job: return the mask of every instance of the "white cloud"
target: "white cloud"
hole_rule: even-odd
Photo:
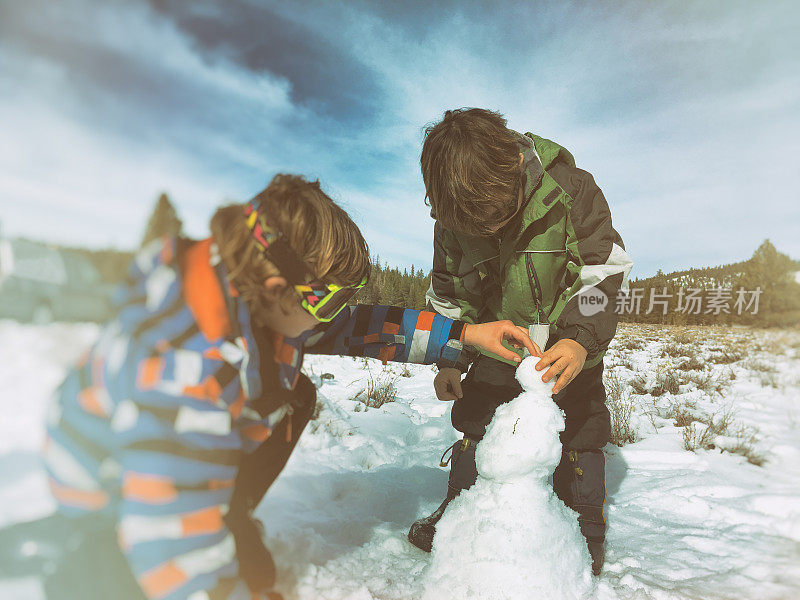
[[[0,84],[0,125],[11,145],[0,150],[0,187],[6,228],[36,234],[102,243],[134,245],[157,192],[170,191],[192,233],[203,233],[212,208],[225,197],[246,197],[278,169],[316,176],[350,209],[374,252],[393,263],[429,266],[432,223],[424,204],[418,164],[422,127],[449,107],[482,106],[502,110],[514,129],[534,131],[565,144],[605,190],[617,225],[639,265],[638,273],[747,258],[760,240],[770,236],[780,249],[800,256],[800,243],[791,228],[800,218],[792,190],[798,189],[800,83],[778,33],[790,26],[784,10],[746,8],[655,6],[637,12],[593,5],[471,5],[441,11],[436,20],[416,26],[383,21],[370,5],[291,5],[274,7],[372,71],[379,85],[378,114],[371,127],[346,126],[291,102],[290,83],[267,73],[254,73],[220,56],[204,56],[172,23],[136,4],[64,10],[47,5],[46,18],[31,17],[29,25],[46,31],[55,17],[63,21],[58,34],[142,65],[168,89],[152,89],[153,105],[96,92],[97,105],[120,121],[131,120],[137,125],[116,132],[76,116],[88,103],[73,86],[74,73],[56,60],[0,54],[0,70],[26,86]],[[169,124],[159,120],[159,100],[171,98],[171,85],[198,92],[183,111],[171,107]]]
[[[166,189],[176,203],[190,234],[205,235],[212,208],[233,194],[249,194],[245,182],[234,182],[222,171],[204,171],[192,151],[218,152],[220,159],[270,172],[269,156],[235,142],[227,132],[214,129],[215,117],[195,124],[198,147],[188,148],[160,133],[150,114],[137,114],[136,106],[118,107],[120,119],[141,119],[140,137],[122,134],[90,120],[94,104],[103,109],[118,99],[100,88],[89,95],[73,86],[71,67],[53,58],[31,56],[4,47],[0,67],[7,83],[0,83],[0,123],[6,143],[0,147],[0,191],[5,232],[79,244],[135,247],[157,194]],[[240,113],[250,112],[250,128],[268,130],[282,119],[303,118],[302,111],[291,104],[288,81],[246,71],[222,60],[213,63],[202,60],[192,50],[190,42],[166,22],[157,19],[142,6],[112,5],[66,11],[56,4],[40,26],[47,27],[48,19],[63,19],[61,32],[91,45],[96,53],[116,53],[133,62],[150,65],[166,81],[190,81],[197,90],[224,99]]]
[[[800,187],[800,170],[795,165],[800,147],[800,80],[788,56],[781,55],[783,41],[771,39],[775,32],[788,27],[784,10],[753,10],[654,9],[650,12],[613,11],[572,5],[567,14],[544,14],[530,5],[517,12],[505,6],[487,20],[467,11],[444,16],[421,41],[408,31],[355,10],[346,17],[345,39],[359,35],[357,48],[370,48],[361,58],[382,74],[387,90],[386,109],[406,125],[406,151],[416,150],[416,127],[440,116],[443,109],[466,105],[490,107],[504,111],[512,128],[535,131],[561,142],[575,153],[579,165],[593,172],[606,193],[621,232],[649,273],[655,263],[674,268],[747,258],[764,237],[773,237],[781,249],[800,256],[800,241],[792,231],[800,219],[800,209],[785,191]],[[606,96],[617,102],[594,121],[583,106],[598,103]],[[543,27],[525,26],[525,9],[531,20],[542,18]],[[551,27],[550,35],[536,36]]]

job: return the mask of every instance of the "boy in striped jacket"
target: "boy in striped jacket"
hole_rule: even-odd
[[[274,564],[252,512],[281,471],[314,411],[316,389],[300,371],[305,352],[375,357],[385,361],[456,364],[466,344],[514,358],[514,354],[502,346],[503,339],[535,350],[525,332],[506,321],[474,326],[433,313],[385,306],[347,305],[369,274],[368,248],[355,224],[317,185],[295,176],[279,175],[252,202],[220,208],[211,221],[212,237],[206,240],[164,239],[149,244],[136,258],[121,294],[118,316],[103,328],[96,344],[62,384],[48,420],[48,437],[44,454],[52,490],[62,514],[70,517],[71,545],[77,548],[64,558],[46,584],[48,597],[68,599],[123,598],[170,600],[229,600],[276,597]]]

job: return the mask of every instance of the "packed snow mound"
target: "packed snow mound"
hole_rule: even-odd
[[[558,465],[561,455],[561,445],[558,433],[563,431],[565,425],[563,413],[552,400],[552,390],[555,380],[545,384],[541,379],[542,372],[535,371],[534,367],[539,358],[529,357],[522,361],[517,371],[517,378],[523,388],[523,393],[512,401],[499,407],[487,429],[483,442],[477,446],[476,457],[478,471],[484,478],[502,482],[508,482],[524,476],[547,478]]]
[[[476,449],[478,476],[477,483],[453,500],[437,525],[430,566],[426,574],[425,600],[469,599],[474,600],[511,600],[549,598],[575,600],[593,597],[595,582],[590,571],[590,559],[586,543],[579,530],[576,513],[567,507],[556,497],[547,479],[560,461],[561,446],[558,434],[564,427],[564,416],[552,399],[552,384],[544,384],[534,366],[538,359],[529,356],[518,368],[517,377],[523,387],[523,393],[510,402],[498,408],[485,436]]]
[[[535,366],[539,361],[538,357],[529,356],[520,363],[517,369],[515,376],[525,392],[538,395],[546,395],[549,400],[556,380],[546,383],[541,379],[545,371],[536,371]]]

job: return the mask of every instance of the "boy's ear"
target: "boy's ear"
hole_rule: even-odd
[[[518,163],[520,167],[523,163],[524,159],[523,153],[519,153],[519,161]]]
[[[268,298],[273,301],[279,300],[287,288],[287,280],[281,276],[270,276],[265,280],[264,285],[266,289]]]

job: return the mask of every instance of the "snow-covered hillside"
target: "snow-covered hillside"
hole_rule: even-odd
[[[624,325],[606,360],[610,403],[617,417],[617,437],[634,442],[605,448],[607,463],[608,557],[597,591],[600,599],[788,599],[800,597],[800,335],[710,328],[680,329]],[[417,517],[430,513],[442,499],[448,471],[438,467],[439,456],[457,437],[449,423],[449,405],[436,400],[432,387],[435,369],[337,357],[309,357],[305,369],[320,385],[320,409],[287,467],[258,510],[280,572],[279,588],[289,600],[406,600],[420,597],[429,556],[406,542],[406,530]],[[45,515],[53,510],[36,452],[41,443],[44,406],[65,370],[96,337],[97,326],[56,324],[39,328],[0,320],[0,526]],[[42,599],[37,580],[29,578],[0,581],[0,599]],[[369,387],[392,400],[380,406],[364,390]]]

